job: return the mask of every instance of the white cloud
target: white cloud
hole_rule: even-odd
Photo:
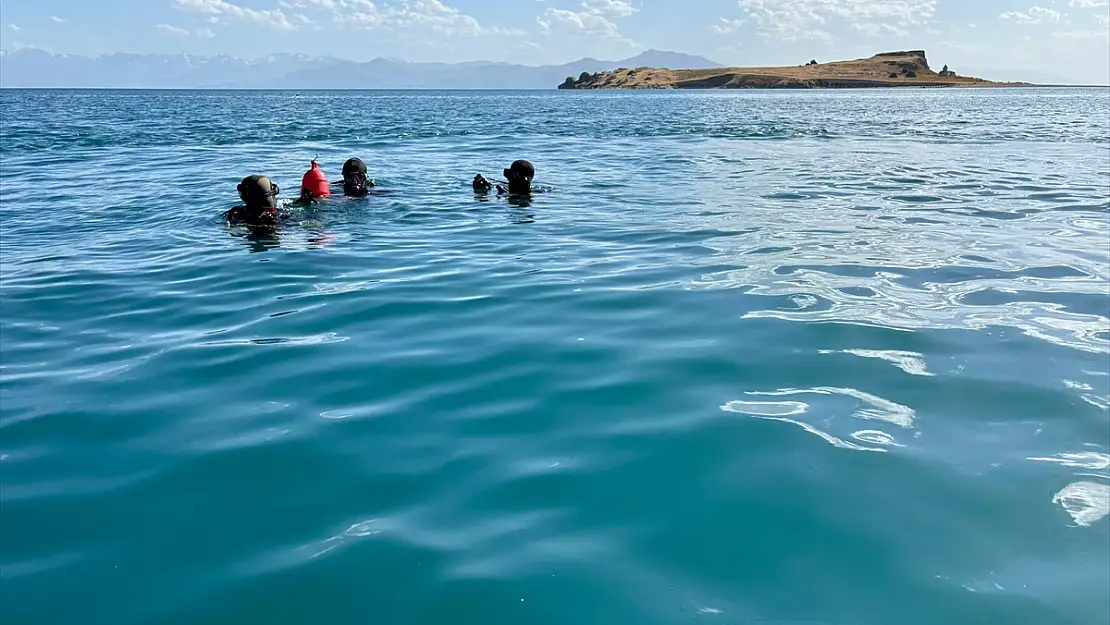
[[[746,24],[746,21],[742,19],[730,19],[722,17],[718,22],[711,25],[710,30],[716,34],[723,35],[730,34],[739,30]]]
[[[1081,8],[1097,8],[1110,6],[1110,0],[1070,0],[1069,5],[1070,7]]]
[[[1110,40],[1110,34],[1105,30],[1100,31],[1066,31],[1053,33],[1053,37],[1069,40]]]
[[[66,21],[66,20],[60,17],[54,15],[50,15],[49,18],[52,22],[59,24],[67,22]]]
[[[812,29],[801,32],[799,36],[801,39],[826,42],[830,42],[834,40],[834,37],[829,33],[820,29]]]
[[[740,7],[765,35],[772,36],[785,40],[808,39],[828,40],[832,37],[822,29],[834,19],[845,21],[854,28],[863,32],[906,34],[905,27],[929,23],[935,15],[937,0],[738,0]]]
[[[385,14],[387,25],[414,28],[425,28],[448,35],[459,34],[473,36],[485,34],[518,34],[514,31],[482,27],[476,19],[444,4],[441,0],[407,0],[401,7],[388,10]]]
[[[296,28],[281,9],[263,10],[252,9],[229,3],[223,0],[173,0],[174,4],[184,10],[210,15],[209,22],[215,24],[221,23],[226,20],[234,20],[252,22],[283,30],[292,30]]]
[[[581,5],[590,12],[612,18],[623,18],[630,17],[638,10],[631,4],[630,0],[584,0]]]
[[[1021,24],[1036,24],[1044,22],[1056,22],[1060,21],[1061,15],[1058,11],[1051,9],[1038,6],[1033,6],[1025,12],[1013,11],[1002,13],[998,18],[1002,20],[1011,20]]]
[[[194,31],[194,35],[198,38],[203,39],[212,39],[216,37],[215,33],[211,29],[207,28],[202,28]]]
[[[362,10],[370,12],[376,12],[377,10],[376,6],[371,0],[338,0],[338,4],[320,5],[321,6],[326,6],[333,10],[344,9],[342,10],[351,9]],[[313,0],[308,0],[309,3],[314,4]]]
[[[474,17],[460,13],[458,9],[448,6],[439,0],[412,0],[390,14],[390,22],[394,25],[405,27],[427,28],[446,34],[454,34],[458,32],[466,34],[478,34],[482,28]]]
[[[9,24],[9,28],[14,31],[19,33],[22,29],[21,27],[13,23]]]
[[[873,37],[892,36],[904,36],[909,34],[908,31],[894,25],[883,23],[872,23],[867,22],[863,23],[852,23],[851,27],[868,35]]]
[[[318,7],[329,10],[333,10],[336,8],[336,4],[335,0],[296,0],[292,1],[284,0],[280,0],[279,5],[285,8],[296,8],[300,9],[312,7]]]
[[[483,35],[518,35],[523,33],[518,30],[482,26],[476,19],[446,4],[441,0],[405,0],[380,7],[370,0],[282,0],[280,6],[291,9],[331,12],[334,23],[361,29],[394,28],[423,29],[446,35],[478,36]],[[309,18],[302,13],[292,14],[294,22],[309,23]]]
[[[599,39],[621,44],[634,45],[634,42],[621,35],[618,25],[611,20],[629,17],[638,10],[627,0],[584,0],[581,4],[583,10],[578,11],[548,8],[537,20],[544,32],[573,37],[583,37]]]
[[[180,36],[189,36],[189,31],[185,29],[173,26],[173,25],[163,23],[157,25],[156,28],[165,31],[170,34]]]
[[[621,38],[618,26],[602,15],[586,11],[579,12],[560,9],[549,8],[537,20],[545,31],[563,30],[598,36],[604,38],[617,39]]]

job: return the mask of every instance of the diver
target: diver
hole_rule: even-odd
[[[237,187],[241,199],[245,205],[235,206],[226,212],[225,216],[229,224],[256,226],[271,226],[276,224],[279,218],[277,207],[277,196],[280,191],[279,187],[270,181],[268,177],[261,175],[252,175],[243,179]]]
[[[331,196],[330,186],[342,186],[344,195],[350,197],[363,197],[370,194],[370,188],[376,186],[374,182],[367,178],[367,166],[360,158],[350,158],[344,164],[342,170],[343,180],[329,184],[325,173],[320,169],[316,158],[312,161],[310,170],[305,173],[302,180],[300,197],[291,204],[299,206],[305,206],[315,204],[320,200]]]
[[[529,196],[532,192],[532,181],[535,175],[535,169],[532,163],[526,160],[517,160],[512,163],[510,167],[503,171],[507,182],[496,185],[498,195],[521,196]],[[480,193],[488,192],[495,188],[493,184],[480,174],[476,174],[472,184],[474,191]]]
[[[360,158],[350,158],[343,164],[342,171],[343,180],[342,184],[344,195],[350,197],[362,197],[370,194],[370,188],[376,186],[374,182],[367,177],[367,166]]]

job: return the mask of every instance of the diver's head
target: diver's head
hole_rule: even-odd
[[[503,172],[508,182],[510,193],[528,193],[531,189],[531,182],[535,174],[535,168],[528,160],[517,160],[508,168]]]
[[[348,196],[361,196],[366,195],[369,191],[369,185],[367,177],[367,166],[361,159],[355,158],[350,158],[343,164],[342,171],[344,186],[344,194]]]
[[[276,210],[279,187],[270,181],[268,177],[261,175],[253,175],[244,178],[237,188],[241,199],[248,209],[258,210],[268,212]]]

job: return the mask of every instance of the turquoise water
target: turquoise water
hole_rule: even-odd
[[[478,623],[489,625],[604,624],[1095,624],[1110,621],[1110,96],[1107,90],[955,90],[776,93],[332,93],[2,92],[0,155],[0,621],[13,624]],[[228,228],[219,218],[245,174],[269,173],[290,195],[315,154],[333,179],[347,156],[364,157],[383,191],[367,201],[334,200],[266,237]],[[556,189],[526,204],[476,200],[468,181],[523,156],[536,162],[539,181]]]

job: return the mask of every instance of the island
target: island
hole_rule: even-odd
[[[592,74],[583,73],[579,78],[569,77],[558,89],[739,89],[746,88],[775,89],[936,87],[1018,86],[1018,83],[997,83],[978,78],[960,76],[946,66],[939,72],[931,70],[924,50],[881,53],[866,59],[821,63],[814,60],[799,66],[751,68],[727,68],[692,70],[676,70],[649,68],[620,69]]]

